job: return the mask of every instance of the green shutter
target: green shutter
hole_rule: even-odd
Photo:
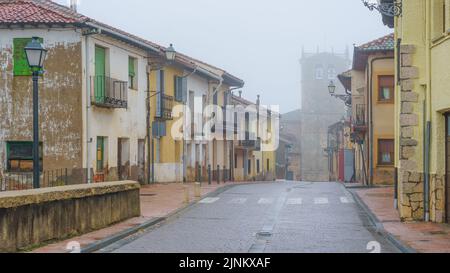
[[[95,101],[98,103],[103,103],[105,99],[105,87],[106,81],[105,83],[106,69],[106,51],[104,48],[96,46],[95,49],[95,72],[94,91]]]
[[[129,57],[129,76],[130,76],[134,77],[135,75],[135,59],[131,57]]]
[[[14,76],[31,76],[32,72],[28,64],[28,62],[26,56],[25,50],[24,50],[26,46],[32,39],[33,38],[14,38],[13,41],[13,65],[14,63],[13,72]],[[43,39],[39,38],[39,42],[43,43]]]

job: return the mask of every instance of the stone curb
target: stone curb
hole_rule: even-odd
[[[205,195],[200,198],[193,201],[183,207],[179,208],[163,217],[154,218],[141,224],[131,228],[125,230],[88,245],[81,249],[81,253],[92,253],[96,251],[100,250],[122,240],[139,232],[154,226],[163,222],[180,214],[184,211],[190,208],[196,204],[201,200],[210,197],[216,196],[236,186],[247,185],[252,184],[256,184],[275,183],[271,181],[272,182],[253,182],[233,184],[233,182],[227,182],[231,183],[215,190]]]
[[[366,212],[369,217],[369,218],[372,223],[382,235],[383,236],[403,253],[416,253],[418,252],[414,249],[408,246],[395,237],[394,235],[385,230],[384,226],[383,225],[379,220],[378,218],[370,209],[364,202],[360,196],[355,192],[353,191],[349,191],[352,195],[356,201],[359,206]]]

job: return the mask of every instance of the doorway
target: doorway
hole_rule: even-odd
[[[119,180],[128,180],[130,175],[130,152],[129,139],[125,138],[119,138],[118,141],[118,172],[118,176]]]

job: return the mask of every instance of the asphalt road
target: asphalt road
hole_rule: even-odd
[[[254,184],[237,186],[215,196],[202,200],[182,213],[138,235],[123,240],[104,250],[122,253],[231,253],[359,253],[367,253],[373,251],[388,252],[400,252],[390,242],[376,232],[365,212],[357,205],[352,196],[340,183],[277,182],[268,184]]]

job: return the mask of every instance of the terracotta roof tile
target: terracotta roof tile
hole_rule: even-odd
[[[116,28],[83,15],[72,10],[68,7],[49,0],[0,0],[0,24],[59,24],[82,24],[91,23],[115,33],[117,33],[161,51],[162,54],[167,48],[129,33]],[[243,84],[243,81],[221,69],[214,66],[180,53],[177,60],[185,64],[198,65],[218,76],[228,76],[233,82],[237,81]]]
[[[394,50],[395,43],[394,42],[394,33],[390,34],[375,40],[356,47],[357,50],[364,51],[371,51],[390,50]]]

